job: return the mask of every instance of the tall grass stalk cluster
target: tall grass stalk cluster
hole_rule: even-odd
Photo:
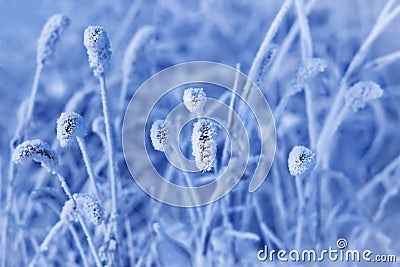
[[[13,56],[13,66],[6,70],[5,55],[24,38],[19,30],[9,41],[0,35],[0,46],[5,52],[0,57],[1,122],[0,189],[0,267],[19,266],[260,266],[256,253],[266,245],[272,250],[328,249],[335,246],[338,238],[345,238],[352,249],[371,249],[377,254],[394,254],[400,259],[400,230],[396,224],[400,219],[400,141],[398,137],[400,121],[398,68],[400,56],[400,41],[394,38],[399,25],[400,2],[395,0],[347,1],[288,0],[276,1],[202,1],[190,3],[183,1],[120,1],[114,7],[100,1],[98,7],[86,6],[87,14],[74,4],[55,5],[66,14],[56,13],[52,8],[44,9],[49,15],[46,22],[26,13],[36,22],[31,25],[21,19],[18,26],[33,30],[36,43],[26,41]],[[181,186],[201,186],[215,180],[228,167],[230,156],[236,154],[229,138],[236,138],[251,145],[248,164],[241,180],[228,195],[211,204],[193,208],[172,207],[150,197],[133,181],[125,162],[122,144],[122,128],[126,106],[140,85],[158,71],[173,65],[194,60],[207,60],[225,63],[246,74],[261,89],[273,112],[277,134],[276,153],[268,178],[256,192],[248,193],[248,187],[260,157],[261,145],[259,128],[251,109],[245,102],[250,95],[250,84],[239,85],[239,76],[231,81],[235,92],[242,92],[241,97],[210,84],[195,81],[173,90],[156,102],[146,124],[144,143],[153,166],[166,180]],[[237,112],[247,131],[249,140],[234,135],[230,137],[218,122],[206,117],[207,98],[216,98]],[[195,164],[196,172],[182,172],[169,163],[164,152],[170,143],[173,129],[177,131],[180,152]],[[173,121],[165,121],[169,112],[182,103],[186,113],[195,118],[176,130]],[[227,130],[232,127],[233,114],[226,113]],[[36,62],[27,63],[36,50]],[[342,266],[364,266],[341,262]]]

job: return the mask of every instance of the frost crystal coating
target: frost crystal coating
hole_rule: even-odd
[[[309,174],[308,173],[315,167],[316,161],[316,157],[314,153],[310,150],[307,148],[303,146],[295,146],[291,151],[289,154],[288,161],[288,165],[289,171],[292,176]]]
[[[193,112],[201,109],[204,105],[206,101],[206,95],[203,91],[203,88],[189,88],[184,91],[183,100],[186,107],[190,112]]]
[[[90,67],[94,69],[93,72],[96,77],[101,76],[104,72],[105,68],[109,65],[111,58],[110,43],[107,34],[103,28],[99,26],[89,26],[84,33],[84,44],[87,50],[88,58]]]
[[[65,202],[61,215],[61,219],[75,222],[79,222],[79,214],[85,217],[94,225],[98,225],[102,222],[103,218],[103,209],[99,203],[96,198],[89,194],[83,193],[75,194],[74,193],[73,197],[76,203],[76,206],[72,199]]]
[[[158,120],[153,123],[153,124],[150,131],[150,136],[154,149],[160,151],[164,152],[164,147],[168,142],[170,131],[170,127],[168,123],[167,122],[166,124],[164,120]]]
[[[84,119],[78,114],[74,112],[63,112],[57,121],[57,138],[60,142],[60,147],[68,147],[74,144],[76,137],[84,137],[87,133],[87,128]]]
[[[193,151],[192,153],[195,158],[196,167],[201,171],[210,171],[215,158],[217,149],[215,144],[214,137],[216,133],[216,128],[210,120],[206,119],[200,119],[195,123],[193,127],[192,138],[192,147]]]
[[[347,106],[351,108],[353,112],[357,112],[360,109],[364,108],[367,103],[372,100],[379,98],[383,95],[383,91],[379,85],[373,82],[369,81],[361,81],[352,86],[346,93],[345,98],[345,102]]]
[[[14,151],[13,157],[13,161],[17,164],[21,164],[27,162],[31,160],[38,162],[50,172],[54,172],[57,171],[58,165],[56,154],[52,148],[45,142],[36,138],[35,140],[31,140],[25,141],[16,147]]]

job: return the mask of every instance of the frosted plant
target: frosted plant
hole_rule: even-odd
[[[13,157],[13,161],[17,164],[21,164],[32,160],[39,163],[50,172],[56,172],[58,168],[58,163],[57,159],[56,154],[52,148],[45,142],[36,138],[35,140],[31,140],[25,141],[16,147],[14,151]]]
[[[57,121],[57,138],[60,142],[60,147],[68,147],[72,145],[76,142],[76,138],[83,138],[87,133],[87,128],[84,119],[78,114],[74,112],[63,112],[60,116]]]
[[[185,90],[184,89],[183,100],[186,107],[190,112],[199,111],[200,111],[206,102],[206,95],[202,88],[189,88]]]
[[[117,219],[118,215],[117,196],[117,188],[115,170],[114,147],[109,112],[107,91],[104,70],[109,63],[111,58],[110,43],[107,34],[103,28],[99,26],[88,26],[84,33],[84,44],[87,49],[88,58],[90,67],[94,68],[93,74],[99,79],[102,105],[107,141],[107,151],[109,167],[112,211],[111,214],[111,222],[110,226],[114,236],[118,236],[118,226]]]
[[[289,171],[292,176],[298,176],[305,175],[312,171],[312,170],[315,166],[316,162],[316,157],[314,152],[303,146],[295,146],[291,151],[289,154],[288,161],[288,165]]]
[[[351,108],[353,112],[357,112],[360,109],[364,108],[367,103],[372,100],[379,98],[383,95],[383,91],[379,85],[371,81],[360,81],[352,86],[345,94],[345,102],[347,107]]]
[[[79,220],[78,211],[77,206],[72,199],[70,199],[66,201],[62,209],[62,211],[60,217],[61,219],[65,221],[78,222]]]
[[[295,75],[291,82],[291,89],[289,93],[294,94],[301,91],[307,81],[317,75],[317,74],[325,71],[327,67],[327,63],[324,59],[318,58],[310,58],[304,62]]]
[[[150,131],[150,136],[152,144],[155,150],[161,151],[163,152],[164,151],[164,147],[168,142],[171,129],[170,125],[163,120],[158,120],[153,123],[151,128]]]
[[[94,225],[99,225],[103,220],[103,209],[96,198],[89,194],[78,193],[73,195],[74,201],[71,199],[65,202],[61,215],[61,219],[75,222],[79,222],[79,214],[86,218]]]
[[[50,17],[43,28],[37,44],[37,65],[45,65],[49,63],[54,56],[55,46],[60,36],[67,28],[70,24],[70,19],[66,16],[62,14],[56,14]]]
[[[60,143],[60,147],[68,147],[73,145],[77,141],[83,157],[88,174],[93,186],[96,196],[96,197],[100,199],[100,195],[98,187],[96,181],[93,168],[93,164],[90,160],[87,150],[88,150],[85,142],[84,137],[87,133],[87,127],[85,122],[83,118],[78,113],[72,112],[63,112],[57,121],[57,137]]]
[[[98,77],[104,73],[105,68],[109,65],[111,58],[110,43],[107,34],[103,28],[99,26],[90,26],[85,29],[84,35],[84,44],[87,50],[88,57],[89,59],[89,63],[90,67],[94,69],[93,71],[94,75]]]
[[[85,222],[82,218],[84,217],[90,221],[94,225],[99,225],[103,220],[103,210],[96,199],[92,196],[88,194],[74,194],[73,197],[66,201],[60,215],[61,222],[79,222],[86,237],[92,254],[95,260],[97,267],[103,266],[99,258],[98,254],[96,250],[89,230]]]
[[[193,151],[192,153],[195,158],[196,167],[201,171],[211,171],[213,163],[216,155],[217,149],[214,139],[216,132],[216,128],[210,120],[206,119],[200,119],[193,125],[192,140],[192,147]]]

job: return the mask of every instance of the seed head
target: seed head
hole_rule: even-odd
[[[25,141],[19,145],[15,148],[13,156],[13,161],[17,164],[21,164],[33,160],[33,161],[41,163],[41,166],[45,168],[50,172],[56,172],[58,168],[58,162],[56,154],[52,148],[45,142],[36,138],[35,140],[31,140]]]
[[[107,34],[103,28],[99,26],[90,26],[85,29],[84,35],[84,44],[87,50],[88,58],[90,67],[94,69],[93,72],[96,77],[100,77],[104,72],[105,68],[108,66],[111,59],[110,43]]]
[[[327,63],[324,59],[320,58],[312,58],[303,63],[303,64],[299,69],[294,77],[291,82],[291,87],[290,91],[291,94],[295,94],[301,91],[304,87],[307,81],[315,76],[320,73],[325,71],[327,67]]]
[[[56,14],[51,17],[47,21],[43,28],[40,36],[37,43],[37,64],[42,66],[48,64],[52,59],[54,55],[55,46],[62,33],[66,30],[70,24],[70,19],[66,16],[62,14]]]
[[[153,123],[153,124],[150,131],[150,136],[154,149],[160,151],[164,152],[164,147],[168,142],[169,137],[171,129],[170,125],[163,120],[158,120]]]
[[[83,118],[78,114],[74,112],[63,112],[60,116],[57,121],[57,138],[60,142],[60,147],[68,147],[72,145],[76,142],[76,137],[84,137],[87,133],[87,129],[86,124]]]
[[[193,151],[192,153],[195,158],[196,167],[201,171],[205,172],[206,171],[211,171],[212,167],[216,155],[217,149],[216,144],[214,140],[214,137],[216,133],[216,129],[214,125],[211,120],[205,119],[200,119],[193,125],[192,140],[192,147]]]
[[[292,176],[301,175],[305,175],[312,171],[312,170],[315,166],[316,162],[316,157],[314,153],[310,150],[307,148],[303,146],[296,146],[295,145],[289,154],[288,161],[288,165],[289,171]]]
[[[203,88],[189,88],[184,91],[183,100],[186,107],[190,112],[193,112],[199,110],[203,107],[206,102],[206,95],[204,91],[203,93]]]
[[[79,214],[87,219],[94,225],[98,225],[102,222],[103,218],[103,209],[95,197],[90,194],[82,193],[72,195],[75,201],[75,204],[71,198],[65,202],[61,215],[61,219],[76,222],[79,220]]]
[[[345,100],[346,106],[350,107],[355,113],[360,109],[364,108],[367,103],[372,100],[379,98],[383,95],[383,91],[379,85],[371,81],[361,81],[352,86],[346,93]]]

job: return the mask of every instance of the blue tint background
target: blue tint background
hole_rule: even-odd
[[[89,67],[82,33],[88,25],[102,25],[110,37],[112,60],[106,75],[112,119],[123,116],[119,101],[121,82],[121,64],[127,45],[138,29],[145,25],[152,25],[155,30],[155,38],[140,50],[135,75],[128,88],[127,102],[142,82],[158,71],[175,64],[195,60],[217,61],[234,67],[239,63],[242,72],[247,73],[265,34],[283,2],[274,0],[164,1],[27,1],[1,0],[0,5],[0,193],[0,228],[4,227],[5,218],[9,216],[5,266],[27,266],[37,251],[40,244],[59,217],[48,205],[53,204],[60,209],[66,199],[56,179],[36,164],[18,165],[13,186],[11,203],[6,203],[10,154],[9,143],[20,119],[21,105],[29,96],[35,69],[37,39],[46,20],[55,13],[63,13],[70,17],[71,25],[60,38],[52,64],[43,70],[28,135],[29,139],[39,138],[51,144],[58,154],[62,172],[73,192],[91,192],[79,148],[60,149],[56,136],[56,121],[62,111],[73,110],[81,114],[89,124],[89,132],[86,138],[99,185],[109,208],[109,181],[107,177],[107,159],[104,150],[101,106],[98,84]],[[189,261],[194,266],[258,266],[257,252],[266,244],[272,249],[294,249],[298,205],[294,179],[288,173],[287,156],[294,145],[309,145],[304,93],[300,92],[291,98],[283,115],[277,122],[277,149],[274,163],[268,178],[256,193],[249,194],[247,189],[254,166],[250,165],[245,177],[228,196],[208,206],[195,209],[176,208],[159,203],[141,191],[130,176],[125,164],[121,144],[121,127],[115,127],[116,159],[118,163],[119,219],[118,264],[124,266],[187,266]],[[374,41],[363,62],[350,78],[349,85],[361,80],[377,82],[385,94],[356,113],[349,112],[334,136],[331,147],[322,152],[329,155],[329,169],[317,170],[306,180],[309,196],[306,203],[302,249],[336,247],[337,238],[346,238],[351,249],[370,249],[377,254],[395,254],[400,260],[400,159],[399,59],[377,68],[366,67],[371,60],[400,50],[400,18],[395,18]],[[311,80],[318,131],[322,128],[344,73],[355,54],[373,27],[386,1],[379,0],[333,1],[320,0],[315,3],[308,17],[315,56],[326,60],[328,69]],[[261,80],[258,85],[274,110],[301,64],[300,40],[297,36],[278,66],[274,65],[266,81]],[[66,228],[58,234],[40,260],[39,266],[81,266],[82,262],[69,232]],[[292,6],[273,41],[279,49],[296,20],[296,11]],[[31,193],[42,187],[56,188],[54,197],[32,198]],[[96,249],[104,245],[104,238],[99,230],[91,227]],[[372,181],[380,180],[361,199],[356,193]],[[75,225],[91,263],[90,253],[79,225]],[[158,154],[154,163],[162,169],[166,166],[164,157]],[[169,106],[161,106],[153,113],[163,117]],[[351,266],[347,263],[326,263],[319,266]],[[159,223],[162,231],[154,231],[154,223]],[[4,211],[7,204],[11,206],[9,214]],[[169,103],[177,102],[180,98],[172,98]],[[256,138],[251,138],[255,145],[259,144]],[[222,150],[224,143],[219,141],[218,145]],[[387,263],[381,266],[397,266]]]

